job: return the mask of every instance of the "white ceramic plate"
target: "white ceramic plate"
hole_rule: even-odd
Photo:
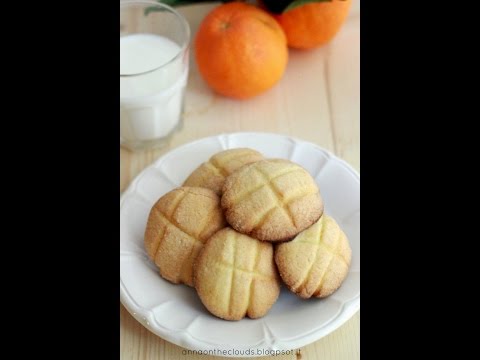
[[[133,316],[149,330],[168,341],[192,350],[236,350],[238,355],[243,351],[250,349],[252,355],[257,355],[259,351],[288,350],[303,346],[319,339],[336,329],[353,315],[360,308],[360,251],[359,222],[360,214],[359,175],[350,165],[316,145],[286,136],[262,133],[233,133],[202,139],[174,149],[147,168],[133,181],[120,199],[120,287],[121,301]],[[303,300],[283,288],[278,300],[264,318],[253,320],[248,318],[235,322],[221,320],[208,313],[197,296],[195,290],[183,285],[174,285],[162,279],[153,263],[147,258],[143,245],[143,236],[149,211],[154,202],[165,193],[182,184],[187,175],[216,152],[235,147],[248,147],[258,150],[267,157],[290,159],[307,169],[319,185],[325,204],[325,211],[335,218],[348,236],[352,249],[352,261],[349,274],[341,288],[328,298]]]

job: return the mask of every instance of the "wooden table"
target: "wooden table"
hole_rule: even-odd
[[[211,92],[201,78],[192,59],[186,99],[186,109],[183,128],[173,136],[169,145],[163,149],[137,153],[121,149],[121,171],[120,192],[124,191],[132,179],[149,164],[168,151],[182,144],[204,137],[226,132],[247,131],[259,131],[286,134],[316,143],[340,156],[359,170],[359,60],[360,46],[359,31],[360,17],[358,1],[353,7],[349,20],[331,44],[319,49],[305,52],[291,51],[287,70],[281,82],[264,94],[256,98],[244,101],[226,99]],[[149,332],[129,314],[121,304],[120,354],[122,360],[139,359],[158,359],[162,360],[189,359],[220,359],[212,356],[187,356],[182,354],[182,348],[166,341]],[[337,359],[354,360],[359,358],[359,312],[336,331],[314,343],[300,349],[301,355],[270,357],[274,359],[320,359],[324,360]],[[188,20],[194,35],[201,20],[215,5],[208,4],[178,8]]]

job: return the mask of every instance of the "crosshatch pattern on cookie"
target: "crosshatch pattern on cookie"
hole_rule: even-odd
[[[347,274],[351,259],[351,250],[346,236],[334,219],[324,214],[318,222],[298,235],[292,242],[280,244],[276,249],[275,258],[280,274],[289,289],[304,298],[314,297],[324,297],[330,295],[340,286]]]
[[[184,185],[187,186],[195,186],[208,188],[220,195],[225,181],[226,177],[242,166],[257,161],[265,159],[260,153],[255,150],[246,148],[237,148],[235,149],[226,150],[212,156],[209,160],[201,165],[185,180]]]
[[[321,215],[323,211],[323,205],[318,188],[313,179],[307,171],[295,164],[285,160],[268,160],[254,163],[243,168],[228,178],[224,188],[224,194],[222,198],[222,206],[226,211],[227,221],[237,230],[263,240],[284,240],[295,235],[299,232],[315,222]],[[268,233],[277,231],[279,238],[270,239]],[[270,229],[272,226],[278,229]]]
[[[148,254],[158,267],[162,276],[173,283],[184,283],[193,287],[193,262],[207,239],[217,231],[226,225],[219,203],[218,195],[207,189],[183,187],[172,191],[160,199],[153,207],[150,214],[145,235],[145,246]]]
[[[238,320],[246,316],[253,318],[261,317],[266,313],[277,299],[279,292],[279,278],[274,265],[272,245],[249,237],[227,228],[218,232],[210,239],[197,260],[195,271],[195,286],[203,303],[211,313],[219,317],[230,320]]]

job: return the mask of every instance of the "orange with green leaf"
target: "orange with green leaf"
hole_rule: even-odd
[[[345,21],[349,12],[351,5],[351,0],[303,0],[287,1],[263,0],[264,6],[274,12],[276,18],[284,30],[290,47],[300,49],[311,49],[325,44],[332,40],[338,32]]]

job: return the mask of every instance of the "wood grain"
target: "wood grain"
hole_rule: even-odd
[[[192,360],[204,360],[233,359],[231,358],[199,355],[187,355],[185,349],[166,341],[150,332],[131,316],[125,308],[121,304],[120,309],[121,322],[120,337],[120,359],[123,360],[183,360],[187,359]],[[294,354],[289,356],[257,357],[252,359],[301,360],[321,359],[334,360],[355,360],[360,358],[359,349],[359,330],[360,314],[357,313],[341,327],[327,336],[314,343],[299,349],[300,355]]]
[[[201,78],[192,60],[186,97],[186,105],[183,128],[173,135],[169,144],[163,149],[134,153],[121,148],[120,179],[120,192],[124,191],[135,176],[164,153],[182,144],[204,137],[226,132],[247,131],[261,131],[291,135],[317,144],[337,154],[359,170],[359,116],[360,107],[359,84],[359,55],[360,51],[359,28],[360,20],[358,7],[354,3],[350,18],[332,43],[319,49],[308,51],[291,51],[287,70],[281,81],[272,89],[256,98],[245,101],[230,100],[216,95],[210,91]],[[133,318],[124,307],[120,305],[120,351],[122,360],[222,359],[214,356],[185,355],[184,349],[168,342],[151,333]],[[359,359],[359,326],[360,316],[358,312],[336,331],[314,343],[300,349],[300,353],[289,356],[261,357],[261,359],[301,359],[352,360]],[[211,3],[178,8],[189,21],[193,36],[201,20],[215,5]]]

